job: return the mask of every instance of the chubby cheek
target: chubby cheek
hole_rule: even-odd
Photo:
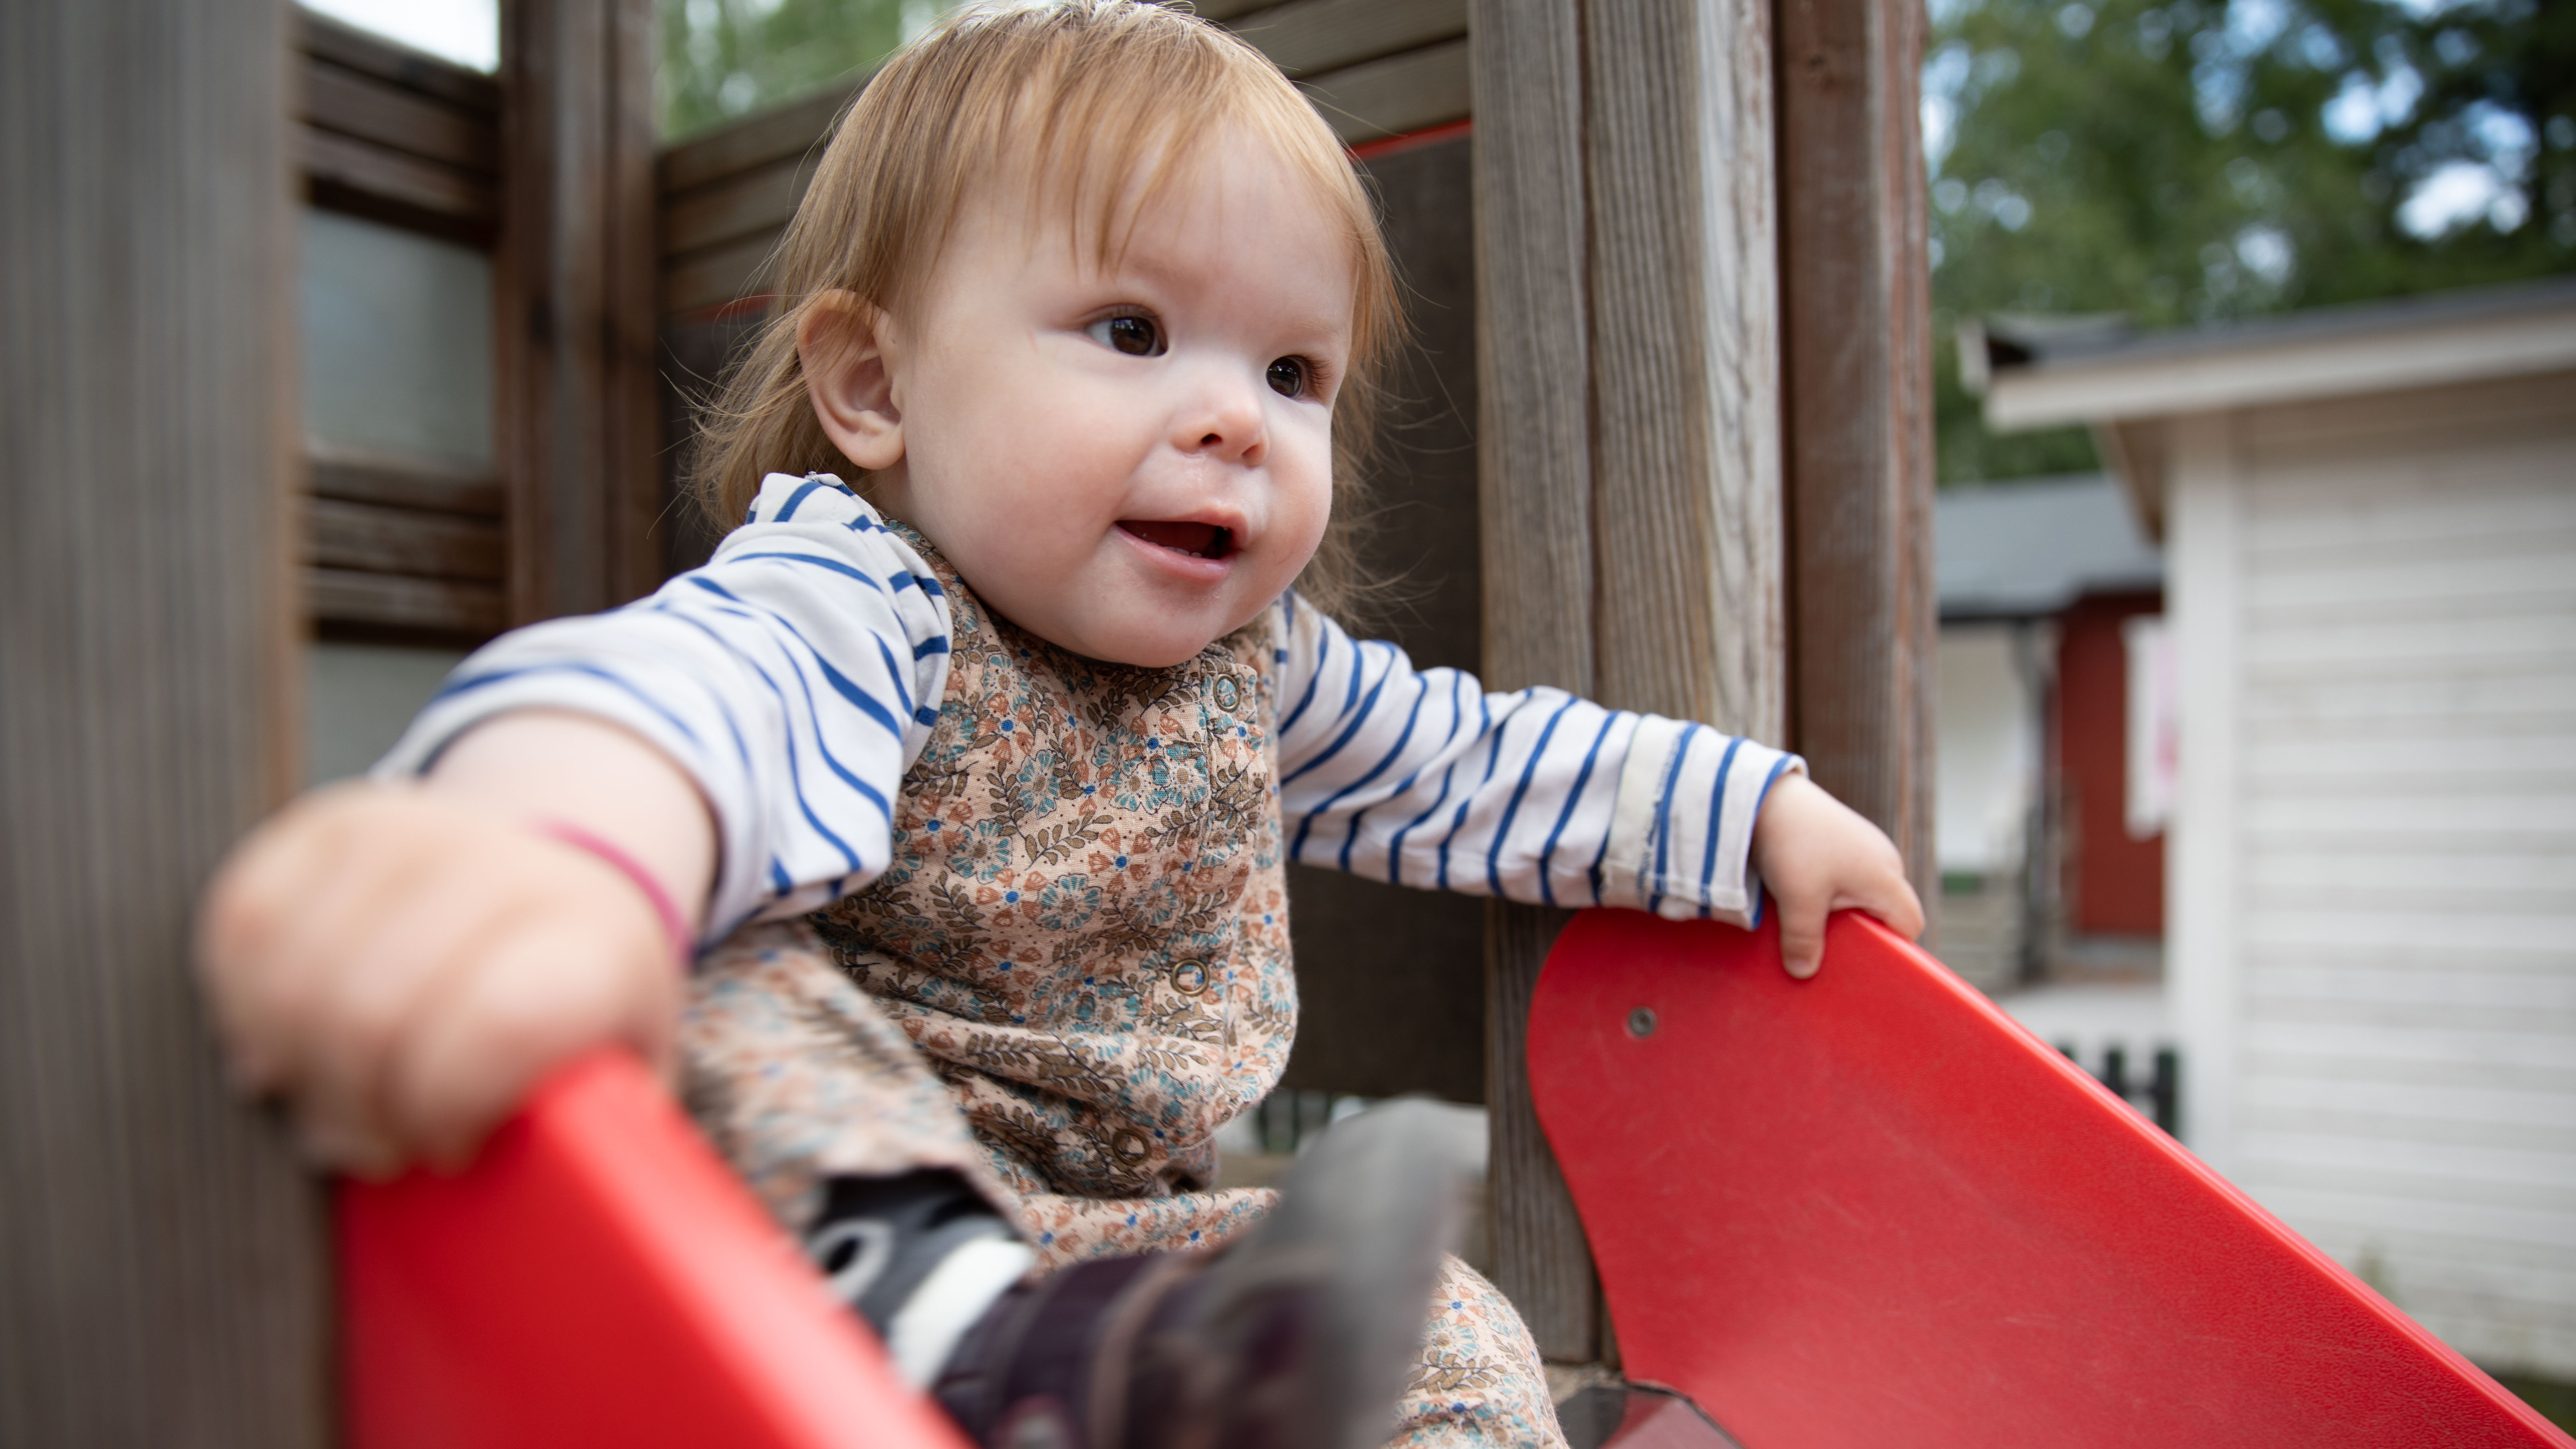
[[[1291,465],[1273,469],[1280,485],[1274,505],[1279,537],[1292,557],[1286,560],[1277,585],[1283,589],[1316,550],[1328,525],[1332,503],[1331,446],[1329,430],[1321,427],[1281,436],[1282,443],[1293,443],[1293,449],[1282,447],[1279,461]]]

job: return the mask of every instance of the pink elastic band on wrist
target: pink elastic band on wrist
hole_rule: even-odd
[[[562,820],[538,820],[530,827],[538,833],[591,855],[623,874],[644,894],[658,916],[673,950],[675,961],[686,972],[695,958],[695,938],[679,905],[657,877],[622,847],[580,826]]]

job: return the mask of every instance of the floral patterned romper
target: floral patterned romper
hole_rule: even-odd
[[[1267,1094],[1283,1072],[1296,1019],[1272,750],[1276,648],[1271,615],[1166,670],[1104,664],[1071,655],[989,614],[926,540],[902,530],[950,593],[953,660],[936,728],[902,782],[889,869],[873,883],[800,921],[746,927],[703,960],[682,1029],[686,1100],[702,1127],[784,1224],[810,1222],[823,1178],[951,1167],[1021,1224],[1044,1269],[1079,1259],[1212,1245],[1257,1220],[1272,1200],[1266,1189],[1213,1190],[1216,1129]],[[1476,1273],[1451,1258],[1438,1285],[1429,1335],[1400,1410],[1396,1445],[1562,1444],[1534,1345],[1508,1302]]]

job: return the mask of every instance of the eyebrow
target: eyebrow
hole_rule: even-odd
[[[1103,283],[1113,284],[1125,276],[1151,283],[1173,285],[1196,280],[1194,273],[1213,262],[1195,252],[1155,258],[1149,249],[1160,244],[1140,241],[1130,247],[1108,268],[1085,265]],[[1349,347],[1356,330],[1357,288],[1353,288],[1352,311],[1339,316],[1327,311],[1289,318],[1285,330],[1331,337],[1338,346]]]

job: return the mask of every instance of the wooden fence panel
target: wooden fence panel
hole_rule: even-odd
[[[1938,904],[1932,844],[1934,645],[1938,624],[1932,569],[1932,410],[1923,164],[1919,142],[1918,83],[1925,20],[1920,6],[1897,0],[1779,0],[1781,216],[1795,688],[1793,738],[1819,782],[1890,833],[1928,909]]]
[[[1593,693],[1590,335],[1582,131],[1584,103],[1580,25],[1572,0],[1479,0],[1470,23],[1470,55],[1475,100],[1480,492],[1485,682],[1498,690],[1544,684]],[[1530,1103],[1524,1056],[1527,1003],[1566,912],[1494,901],[1487,915],[1487,1105],[1492,1126],[1488,1177],[1495,1281],[1526,1319],[1543,1356],[1589,1362],[1598,1354],[1599,1297],[1580,1223]]]
[[[504,9],[503,205],[509,218],[498,270],[502,470],[510,489],[510,600],[513,623],[605,608],[649,592],[664,577],[655,527],[661,504],[656,346],[655,148],[652,75],[653,0],[517,0]]]
[[[318,1447],[330,1438],[326,1275],[319,1195],[270,1126],[226,1093],[186,966],[193,899],[224,848],[285,792],[296,773],[292,578],[291,207],[285,8],[268,0],[91,0],[0,7],[0,453],[11,520],[0,575],[0,942],[0,1444]]]
[[[1484,356],[1482,424],[1487,676],[1499,687],[1552,683],[1601,700],[1778,739],[1785,697],[1772,205],[1768,29],[1760,7],[1740,0],[1654,0],[1581,7],[1563,0],[1493,0],[1474,15]],[[1489,916],[1489,1065],[1496,1271],[1550,1359],[1592,1361],[1607,1347],[1580,1227],[1529,1107],[1522,1048],[1528,997],[1561,915],[1499,904]]]

